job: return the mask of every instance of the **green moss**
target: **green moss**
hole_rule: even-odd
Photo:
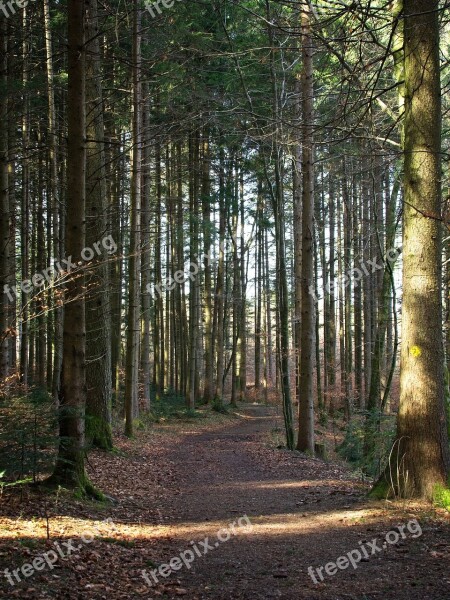
[[[373,486],[368,495],[369,498],[380,500],[386,499],[389,496],[391,488],[387,482],[384,477],[380,477],[380,478]]]
[[[113,448],[112,429],[110,424],[103,419],[92,415],[86,415],[86,438],[89,440],[93,447],[110,452]]]
[[[96,538],[100,541],[107,543],[119,545],[126,548],[134,548],[136,544],[134,540],[129,540],[119,539],[111,537],[107,537],[104,536]]]
[[[433,497],[434,504],[439,507],[446,509],[450,512],[450,480],[449,478],[448,487],[440,486],[442,485],[437,485],[434,490]]]
[[[445,396],[447,416],[447,424],[448,440],[450,444],[450,374],[449,370],[446,365],[444,365],[445,373]]]
[[[106,499],[103,493],[94,486],[86,477],[85,482],[83,488],[84,497],[87,498],[93,499],[100,502],[106,502]]]
[[[24,538],[20,540],[19,539],[19,544],[26,547],[31,549],[34,550],[39,546],[39,541],[33,538]]]
[[[217,396],[212,400],[211,407],[213,411],[223,414],[228,414],[228,410],[223,403],[223,399]]]
[[[60,492],[60,490],[66,490],[73,493],[74,497],[81,499],[91,499],[96,501],[105,502],[106,498],[90,481],[86,473],[70,468],[66,465],[66,469],[57,471],[43,482],[39,482],[39,487],[47,488],[49,490]]]
[[[138,419],[133,419],[133,429],[139,431],[143,431],[146,429],[146,425],[144,421],[142,419],[136,418]]]

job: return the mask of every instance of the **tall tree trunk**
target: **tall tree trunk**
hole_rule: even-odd
[[[8,130],[7,138],[8,142],[8,175],[9,217],[9,240],[10,242],[9,253],[8,282],[11,288],[17,291],[17,286],[16,265],[17,261],[15,237],[16,237],[16,221],[17,217],[16,210],[16,136],[17,126],[14,114],[16,99],[9,95],[7,124],[4,125]],[[17,373],[16,338],[16,319],[18,299],[18,295],[14,292],[9,308],[9,323],[11,328],[8,337],[9,367],[11,373]],[[7,52],[7,64],[8,76],[13,82],[17,75],[16,58],[17,54],[16,47],[16,42],[13,38],[12,31],[12,21],[8,21]],[[45,260],[42,256],[41,261]],[[40,336],[39,341],[43,340]]]
[[[328,346],[330,337],[330,298],[329,271],[327,263],[325,234],[326,226],[325,191],[324,170],[322,165],[321,172],[321,188],[316,210],[317,214],[317,222],[319,249],[322,266],[323,292],[323,320],[324,324],[323,333],[323,404],[320,415],[322,422],[326,422],[326,404],[328,396],[329,374],[329,350]],[[316,344],[320,343],[318,332],[320,331],[319,326],[319,314],[318,297],[315,298],[316,308]],[[318,275],[316,269],[315,276],[315,283],[316,291],[318,288]],[[318,356],[318,351],[316,348],[316,356]],[[316,268],[318,258],[317,256],[316,263]]]
[[[240,341],[241,311],[241,282],[239,258],[238,248],[239,218],[239,186],[238,167],[236,164],[235,171],[235,176],[231,218],[232,224],[231,228],[233,251],[233,310],[232,314],[233,318],[232,335],[232,385],[230,402],[233,407],[237,405],[240,382],[239,372],[241,345]]]
[[[344,312],[345,316],[344,333],[345,354],[344,367],[344,391],[345,395],[344,400],[345,414],[347,421],[351,417],[353,409],[352,386],[352,337],[351,332],[352,308],[351,304],[352,294],[352,289],[350,276],[351,266],[351,242],[352,224],[351,217],[352,213],[351,198],[349,191],[349,183],[347,173],[347,165],[344,157],[343,166],[343,180],[342,185],[344,220],[344,276],[345,286],[344,299],[345,305]]]
[[[353,296],[354,300],[354,344],[355,378],[355,399],[360,409],[364,409],[365,404],[365,400],[363,392],[363,343],[362,298],[362,282],[355,279]],[[359,229],[361,221],[361,202],[358,202],[358,191],[355,173],[353,176],[353,258],[353,268],[357,274],[361,269],[360,261],[361,259],[361,238],[359,233]]]
[[[199,283],[198,272],[190,277],[189,294],[189,385],[187,401],[187,407],[192,410],[195,406],[197,394],[198,378],[198,349],[199,327],[198,317],[199,311],[198,301],[199,299]],[[198,257],[199,237],[198,212],[199,208],[198,195],[198,188],[199,144],[198,133],[197,131],[189,136],[189,152],[190,174],[189,190],[190,204],[190,265],[197,264]]]
[[[9,213],[9,189],[8,166],[8,129],[5,125],[8,120],[7,83],[7,23],[4,17],[0,15],[0,75],[1,79],[0,102],[0,114],[2,126],[0,133],[0,292],[1,296],[0,311],[0,378],[5,378],[9,373],[9,356],[8,321],[10,309],[10,303],[13,296],[14,290],[9,290],[9,264],[10,244]]]
[[[157,400],[161,399],[164,392],[164,340],[163,317],[163,305],[162,292],[157,291],[154,304],[154,325],[153,329],[154,339],[154,359],[153,382],[155,388]],[[156,142],[155,153],[156,202],[155,229],[155,270],[154,274],[157,290],[162,289],[161,248],[161,238],[162,234],[161,225],[162,181],[161,164],[161,147],[159,141]]]
[[[150,338],[151,306],[151,295],[149,289],[151,282],[151,212],[150,208],[151,192],[150,161],[151,161],[150,142],[150,102],[147,97],[148,91],[147,85],[143,91],[143,100],[145,103],[143,111],[144,152],[143,182],[141,216],[142,268],[142,282],[141,286],[142,294],[142,308],[141,327],[142,331],[141,366],[142,396],[143,405],[147,411],[150,407],[150,385],[151,381],[150,366]]]
[[[141,191],[141,154],[142,150],[141,111],[142,96],[141,91],[141,39],[140,24],[141,10],[138,0],[134,0],[133,27],[133,121],[132,125],[133,135],[132,170],[130,202],[131,202],[129,264],[129,302],[127,320],[127,332],[125,382],[125,434],[129,437],[133,435],[133,422],[139,414],[138,381],[139,367],[140,317],[140,288],[139,284],[140,258],[140,213]]]
[[[226,226],[228,217],[227,210],[224,164],[225,160],[223,148],[220,148],[220,155],[219,194],[219,253],[217,271],[216,289],[215,298],[217,333],[216,353],[217,361],[215,395],[216,400],[220,406],[223,402],[224,357],[224,350],[225,326],[224,322],[225,312],[225,303],[224,299],[225,289],[225,246]]]
[[[295,432],[293,422],[293,416],[290,385],[289,334],[289,304],[286,259],[285,226],[285,215],[283,177],[284,157],[282,141],[278,139],[278,131],[276,131],[273,142],[274,166],[274,184],[272,186],[266,164],[265,169],[265,175],[270,188],[275,226],[276,264],[276,302],[277,306],[276,317],[276,332],[277,364],[276,377],[280,379],[282,402],[287,448],[293,450],[295,446]],[[268,33],[270,48],[270,71],[273,101],[272,116],[277,128],[282,119],[276,73],[275,48],[274,32],[271,23],[270,5],[266,0],[266,8],[267,20],[269,24]]]
[[[22,144],[23,148],[22,169],[21,225],[21,277],[22,281],[28,280],[30,240],[29,238],[30,226],[30,168],[28,156],[30,144],[30,136],[29,127],[30,119],[29,108],[30,106],[28,88],[29,48],[29,43],[28,12],[25,6],[23,13],[23,25],[24,35],[22,47],[22,79],[25,92],[24,99],[25,103],[22,119]],[[19,365],[20,363],[20,381],[26,384],[28,383],[28,374],[29,312],[26,295],[22,289],[21,296],[21,317],[20,354]]]
[[[114,392],[114,402],[118,405],[121,378],[120,374],[122,354],[122,300],[123,294],[122,290],[124,263],[122,259],[123,251],[123,239],[122,228],[124,199],[124,187],[121,183],[121,176],[125,171],[125,152],[122,135],[112,126],[110,135],[114,143],[111,149],[111,167],[109,180],[110,184],[110,218],[112,235],[117,245],[117,258],[111,262],[110,277],[111,343],[111,386]]]
[[[319,413],[322,424],[325,419],[322,380],[322,371],[320,345],[320,320],[319,305],[317,301],[313,303],[315,312],[314,319],[315,334],[314,336],[316,372],[316,381],[317,403]],[[320,254],[317,247],[317,234],[315,231],[313,243],[314,251],[314,284],[315,298],[318,298],[318,270],[319,256]]]
[[[437,0],[404,0],[405,46],[405,67],[404,190],[402,340],[400,382],[400,404],[397,422],[397,437],[391,459],[383,479],[400,496],[432,498],[436,485],[447,485],[450,469],[450,461],[445,409],[444,358],[442,330],[442,297],[440,289],[442,272],[441,185],[441,116],[439,48],[439,13]],[[380,493],[380,482],[374,491]],[[397,475],[391,482],[390,473]]]
[[[53,57],[52,38],[49,0],[44,0],[43,6],[44,10],[47,88],[48,102],[48,129],[49,145],[51,206],[53,233],[53,257],[62,260],[64,252],[64,240],[63,229],[64,225],[63,212],[59,206],[58,183],[58,168],[56,130],[56,116],[53,65]],[[64,309],[54,298],[55,306],[53,322],[54,322],[54,350],[52,384],[52,394],[56,401],[59,395],[62,362],[63,329]]]
[[[210,163],[211,159],[210,154],[208,134],[206,127],[204,131],[202,164],[203,170],[202,194],[203,230],[203,247],[204,257],[203,261],[204,273],[204,320],[205,326],[204,337],[205,351],[204,349],[205,379],[203,397],[204,402],[209,403],[213,397],[213,329],[212,324],[213,320],[212,301],[211,264],[209,257],[211,250],[211,227],[210,212],[211,194]]]
[[[333,182],[333,171],[330,171],[329,182],[329,210],[330,236],[329,271],[330,293],[329,315],[330,319],[329,324],[329,338],[327,351],[329,366],[328,370],[329,378],[329,390],[330,398],[329,400],[330,414],[334,415],[335,402],[334,402],[336,379],[336,307],[335,268],[336,255],[335,254],[335,228],[336,224],[335,220],[336,216],[335,209],[335,190]]]
[[[244,403],[246,399],[247,379],[247,322],[246,299],[247,277],[246,268],[245,233],[244,229],[245,225],[244,200],[244,172],[241,168],[239,188],[239,214],[240,218],[239,235],[239,256],[240,278],[239,329],[239,401]]]
[[[184,286],[176,286],[177,303],[176,316],[179,333],[179,353],[180,375],[180,382],[179,389],[182,396],[186,397],[188,376],[187,370],[188,366],[187,357],[188,353],[187,348],[188,341],[187,326],[187,317],[185,291]],[[177,211],[176,218],[177,240],[177,260],[178,270],[184,272],[184,222],[183,199],[183,184],[182,161],[182,145],[179,141],[176,146],[177,196]]]
[[[258,178],[257,207],[256,226],[257,230],[256,235],[255,266],[255,354],[255,390],[258,394],[261,384],[261,345],[262,323],[262,269],[263,247],[263,187],[261,178]]]
[[[300,364],[301,348],[302,296],[302,157],[301,144],[296,144],[295,151],[292,182],[293,188],[294,216],[294,319],[294,323],[295,363],[295,386],[298,404],[300,401],[299,393],[300,391]],[[301,80],[298,76],[295,81],[295,91],[297,98],[296,104],[297,118],[301,120]]]
[[[299,429],[297,447],[298,451],[308,451],[314,455],[314,407],[313,384],[314,344],[315,333],[314,324],[315,313],[314,304],[314,228],[313,224],[314,212],[314,159],[313,136],[313,46],[311,34],[310,9],[308,2],[303,2],[302,7],[301,21],[303,70],[302,75],[302,109],[304,128],[304,138],[302,152],[302,174],[303,178],[302,193],[302,235],[301,334],[300,380],[298,389],[299,405]]]
[[[46,386],[46,373],[45,369],[46,351],[46,326],[45,319],[46,303],[45,294],[40,290],[35,296],[35,303],[37,316],[36,347],[37,384],[43,391]],[[36,264],[38,273],[42,273],[46,266],[45,262],[46,254],[45,250],[44,225],[44,182],[43,178],[44,170],[44,165],[40,155],[39,159],[40,165],[38,179],[37,231],[37,260]]]
[[[264,381],[266,396],[267,399],[269,381],[272,386],[273,380],[273,367],[272,344],[272,317],[271,294],[269,259],[268,230],[266,227],[263,232],[263,286],[264,294],[265,316],[265,334],[264,338],[265,342],[265,374]]]
[[[60,436],[57,461],[50,481],[64,486],[78,488],[83,492],[92,494],[94,490],[88,480],[85,471],[85,416],[86,392],[85,305],[84,301],[85,287],[83,271],[71,275],[66,284],[63,334],[63,360],[61,384],[60,429]],[[67,252],[74,264],[83,260],[82,253],[85,243],[85,178],[86,160],[85,137],[85,54],[84,25],[85,9],[84,2],[79,0],[68,0],[68,104],[67,205],[67,213],[65,237]]]
[[[97,0],[87,0],[87,37],[88,41],[86,63],[86,95],[88,120],[87,127],[86,214],[86,249],[98,248],[93,259],[86,252],[86,258],[90,261],[92,268],[87,279],[86,320],[86,370],[87,386],[86,423],[87,437],[94,446],[104,449],[111,449],[113,445],[111,425],[111,324],[109,286],[109,271],[108,256],[103,242],[109,229],[107,218],[107,192],[106,185],[103,112],[102,75],[100,64],[100,52],[97,7]]]

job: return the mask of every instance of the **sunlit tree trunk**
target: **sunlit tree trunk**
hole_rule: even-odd
[[[441,261],[442,242],[441,213],[441,116],[439,48],[439,16],[437,0],[404,0],[405,76],[403,275],[402,332],[400,387],[400,404],[397,423],[397,437],[390,463],[384,474],[384,486],[379,482],[374,491],[379,492],[391,485],[400,496],[432,498],[436,484],[447,485],[450,468],[450,460],[445,412],[444,359],[442,330]]]

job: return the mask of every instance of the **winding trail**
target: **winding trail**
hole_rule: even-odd
[[[407,530],[407,538],[383,549],[381,543],[391,525],[405,523],[412,519],[393,510],[387,511],[382,503],[368,505],[364,498],[364,488],[339,466],[308,458],[298,454],[273,449],[266,443],[270,432],[281,424],[271,408],[246,404],[240,412],[240,420],[219,430],[185,434],[171,450],[168,457],[175,470],[168,508],[173,516],[161,532],[170,542],[164,551],[173,550],[173,554],[161,556],[161,563],[167,563],[181,552],[191,549],[194,541],[202,556],[195,556],[189,568],[174,571],[166,578],[154,573],[163,586],[164,597],[186,596],[191,599],[243,599],[254,600],[270,598],[297,599],[374,599],[378,598],[434,600],[450,599],[449,580],[445,581],[446,566],[432,561],[424,551],[426,532],[415,538]],[[308,566],[320,567],[359,547],[359,542],[368,542],[379,537],[381,550],[358,564],[358,568],[349,567],[330,576],[323,572],[323,582],[316,573],[317,584],[308,573]],[[244,516],[248,516],[253,528],[235,526],[236,533],[228,541],[218,542],[218,531]],[[201,542],[208,536],[208,551]],[[221,539],[228,537],[226,531],[221,531]],[[184,556],[189,560],[193,557],[189,553]]]
[[[450,527],[447,513],[439,516],[428,506],[409,503],[368,503],[365,494],[368,488],[353,477],[345,467],[276,448],[283,424],[272,408],[249,404],[240,407],[235,416],[187,420],[171,419],[144,430],[133,441],[117,434],[118,453],[92,452],[89,457],[90,478],[115,500],[109,504],[81,502],[69,494],[57,499],[31,492],[26,500],[11,494],[0,499],[0,572],[28,563],[58,543],[74,540],[78,552],[57,561],[53,569],[42,569],[13,587],[0,576],[0,598],[37,600],[151,600],[183,598],[190,600],[257,600],[278,598],[289,600],[450,600]],[[346,557],[350,553],[363,559],[352,567]],[[82,542],[82,531],[92,532],[91,543]],[[410,526],[403,538],[392,528]],[[383,545],[389,532],[396,542]],[[151,586],[142,578],[144,569]],[[234,534],[227,529],[234,522]],[[182,552],[187,566],[180,561]],[[114,527],[104,521],[111,518]]]

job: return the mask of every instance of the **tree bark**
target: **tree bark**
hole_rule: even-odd
[[[88,440],[96,447],[107,450],[113,447],[111,424],[111,308],[109,292],[109,273],[108,254],[102,242],[109,230],[107,219],[107,199],[105,163],[102,80],[100,49],[98,31],[97,0],[87,0],[87,37],[88,41],[86,63],[86,94],[88,121],[87,126],[86,219],[86,248],[93,249],[97,243],[99,250],[90,261],[91,269],[87,278],[86,319],[86,353],[87,365],[86,372],[87,382],[86,427]]]
[[[140,214],[141,192],[141,154],[142,150],[141,111],[142,96],[141,91],[141,42],[140,21],[141,11],[138,0],[135,0],[133,18],[133,121],[132,125],[133,135],[132,169],[130,201],[131,202],[129,264],[129,303],[127,321],[126,363],[125,370],[125,434],[130,438],[133,434],[133,422],[139,415],[138,380],[140,329],[139,325],[140,297],[139,274],[140,258]]]
[[[68,278],[65,288],[65,303],[63,333],[63,361],[61,383],[60,414],[60,436],[57,461],[54,472],[50,479],[52,483],[79,489],[85,493],[94,494],[95,490],[89,482],[85,472],[85,415],[86,393],[86,348],[85,305],[84,301],[85,285],[83,271],[78,271]],[[85,245],[85,178],[86,168],[85,125],[86,121],[85,104],[85,57],[84,2],[79,0],[68,0],[68,143],[67,166],[67,213],[65,237],[67,252],[74,264],[82,261],[82,251]]]
[[[439,13],[437,0],[404,0],[405,48],[404,197],[402,338],[400,384],[400,404],[397,423],[397,437],[390,463],[374,492],[378,492],[387,486],[392,486],[395,492],[403,497],[433,498],[436,485],[447,485],[450,468],[450,461],[445,409],[444,357],[442,327],[442,296],[440,287],[442,274],[441,181],[441,119],[439,41]]]
[[[302,192],[302,265],[301,300],[301,336],[300,379],[298,392],[299,402],[299,428],[297,446],[298,451],[307,451],[314,455],[314,407],[313,384],[314,342],[315,335],[314,320],[315,316],[314,303],[314,232],[313,220],[314,216],[314,163],[313,130],[313,46],[311,34],[310,9],[308,2],[303,2],[301,18],[303,67],[302,80],[302,110],[304,126],[304,138],[302,152],[302,175],[303,179]]]

